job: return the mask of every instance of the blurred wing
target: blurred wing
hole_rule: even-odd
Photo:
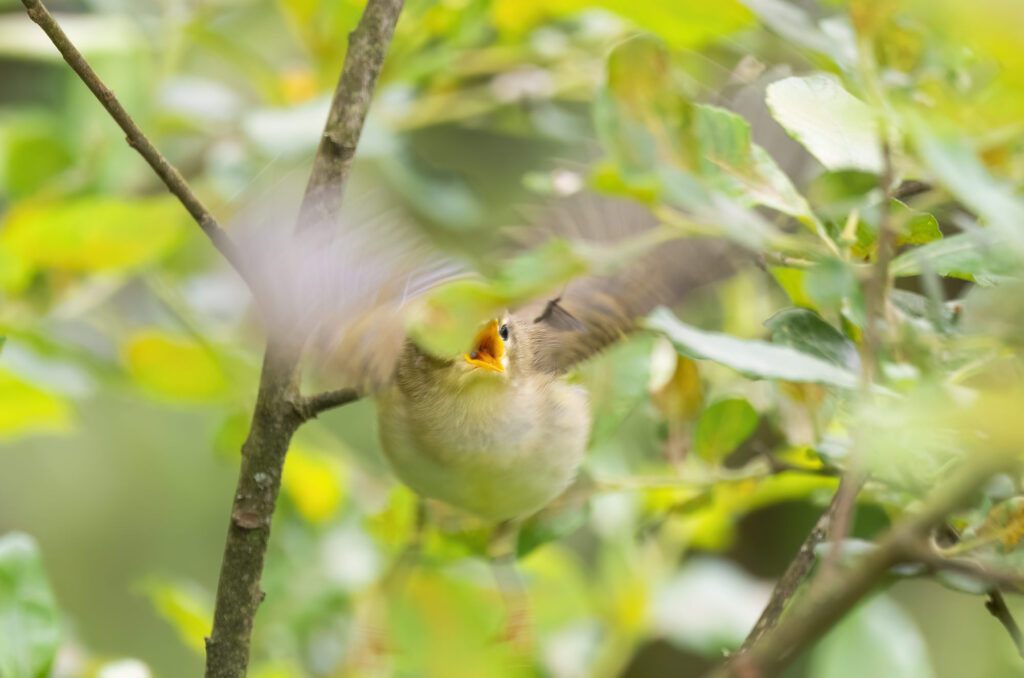
[[[239,239],[254,271],[274,271],[275,278],[262,278],[264,304],[263,319],[270,331],[284,331],[308,338],[310,362],[319,379],[333,386],[353,387],[364,393],[373,392],[389,380],[406,338],[404,315],[411,301],[437,285],[462,275],[462,268],[436,251],[404,211],[389,206],[385,195],[360,192],[351,187],[336,223],[293,231],[294,216],[280,215],[281,209],[268,209],[259,219],[251,220]]]
[[[636,327],[636,321],[660,305],[674,306],[697,288],[727,277],[737,269],[743,255],[737,246],[723,240],[674,238],[663,241],[654,238],[655,244],[613,274],[583,277],[572,281],[557,298],[538,301],[518,310],[516,314],[529,326],[534,350],[534,367],[542,372],[562,373],[602,350]],[[628,252],[637,240],[653,233],[658,224],[656,217],[640,204],[580,193],[559,205],[552,214],[553,230],[613,252],[621,242],[621,251]]]

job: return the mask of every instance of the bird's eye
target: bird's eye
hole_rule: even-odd
[[[507,324],[502,324],[499,330],[499,335],[503,341],[507,341],[509,338],[509,330]]]

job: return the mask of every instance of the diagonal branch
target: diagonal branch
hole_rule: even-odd
[[[348,49],[305,193],[297,227],[304,228],[314,224],[327,224],[339,214],[343,191],[381,68],[405,0],[371,0],[367,5],[356,29],[350,33]]]
[[[95,96],[125,133],[127,142],[142,156],[171,192],[175,195],[218,250],[246,281],[254,292],[253,281],[246,273],[241,257],[231,239],[193,192],[181,174],[158,150],[142,131],[123,107],[112,91],[103,83],[40,0],[22,0],[29,16],[46,34],[72,69]]]
[[[960,507],[992,476],[1015,465],[1011,454],[983,452],[973,456],[970,462],[926,500],[919,511],[898,521],[880,541],[875,549],[863,556],[838,577],[814,581],[807,593],[776,627],[767,632],[744,652],[736,655],[724,664],[707,674],[706,678],[740,678],[744,676],[774,677],[816,641],[877,585],[892,566],[915,560],[918,544],[953,511]]]
[[[840,486],[829,505],[819,518],[800,547],[796,555],[774,587],[768,603],[738,652],[743,654],[766,633],[775,626],[788,604],[807,575],[816,558],[815,552],[818,545],[828,539],[835,515],[841,504],[843,496],[842,486],[850,480],[845,476],[840,482]]]

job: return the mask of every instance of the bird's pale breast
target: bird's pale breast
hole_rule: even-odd
[[[378,398],[378,412],[383,450],[397,476],[419,494],[443,501],[487,519],[500,520],[525,516],[539,510],[562,492],[573,479],[582,461],[590,426],[586,394],[582,388],[555,379],[539,376],[512,380],[479,378],[458,391],[439,388],[411,397],[395,385]]]

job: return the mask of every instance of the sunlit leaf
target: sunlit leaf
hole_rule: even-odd
[[[158,614],[173,628],[182,643],[191,650],[201,655],[205,654],[204,638],[210,635],[213,615],[213,606],[209,594],[199,587],[192,583],[167,579],[153,579],[143,584],[143,590]]]
[[[973,280],[982,285],[991,285],[1002,279],[1020,276],[1020,269],[1012,252],[984,232],[969,232],[950,236],[904,252],[893,260],[889,270],[893,275],[899,277],[919,275],[927,271],[943,276],[948,276]]]
[[[639,2],[627,0],[601,0],[595,4],[611,10],[634,23],[640,28],[654,32],[666,41],[672,48],[692,48],[739,30],[752,23],[752,15],[739,1],[730,0],[712,5],[696,0],[678,0],[670,4],[649,1]]]
[[[334,516],[343,498],[345,478],[344,469],[337,458],[327,453],[299,446],[293,444],[287,453],[281,485],[302,516],[310,522],[322,523]]]
[[[154,330],[143,330],[130,336],[122,348],[123,359],[133,378],[144,388],[157,395],[177,399],[199,401],[216,398],[227,389],[227,380],[216,359],[210,354],[208,349],[182,336],[173,335]]]
[[[860,360],[855,345],[840,332],[813,311],[805,308],[793,308],[780,311],[765,321],[765,326],[772,330],[773,343],[786,345],[808,354],[814,355],[856,373],[860,368]]]
[[[7,678],[45,678],[49,675],[61,638],[60,615],[55,598],[45,572],[38,546],[29,535],[13,532],[0,537],[0,676]]]
[[[701,415],[696,425],[694,451],[708,461],[718,461],[734,450],[753,433],[757,425],[758,416],[756,411],[747,400],[740,398],[729,398],[712,403]]]
[[[891,676],[903,678],[931,678],[935,675],[930,662],[928,649],[913,619],[887,597],[879,595],[862,604],[837,624],[817,645],[811,657],[809,673],[817,678],[852,678],[865,675]]]
[[[71,420],[71,410],[66,400],[59,396],[39,389],[0,369],[0,439],[26,433],[51,431],[56,432],[68,430]]]
[[[779,379],[789,381],[825,384],[850,389],[858,387],[859,379],[854,373],[814,356],[788,347],[755,340],[745,340],[719,333],[704,331],[682,323],[667,309],[662,308],[655,311],[646,322],[649,328],[662,332],[672,341],[680,352],[692,358],[714,360],[752,378]]]
[[[829,170],[859,170],[878,173],[882,171],[882,159],[877,117],[871,108],[845,90],[833,76],[821,74],[804,77],[789,77],[771,84],[767,90],[767,102],[775,119]]]
[[[188,215],[173,197],[167,197],[129,199],[106,197],[85,197],[56,201],[18,203],[4,215],[0,235],[0,248],[37,268],[50,268],[75,272],[109,271],[137,268],[166,254],[181,240]]]

